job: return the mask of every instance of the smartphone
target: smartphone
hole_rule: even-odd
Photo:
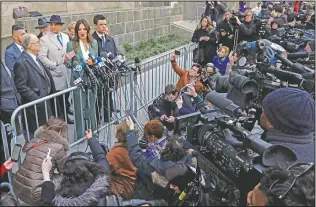
[[[22,146],[21,144],[15,144],[12,152],[11,159],[13,162],[18,162],[19,159]]]
[[[173,51],[175,52],[175,55],[180,55],[182,53],[178,50]]]

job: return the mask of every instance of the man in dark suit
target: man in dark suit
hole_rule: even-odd
[[[7,67],[11,70],[13,76],[13,66],[16,61],[20,56],[24,49],[23,48],[21,45],[23,40],[23,38],[26,33],[26,31],[22,25],[17,24],[12,26],[12,31],[13,43],[9,45],[6,49],[5,54],[5,63]]]
[[[108,30],[106,18],[102,15],[96,15],[93,20],[95,27],[95,31],[92,36],[97,41],[98,45],[98,56],[106,56],[106,54],[111,53],[115,57],[116,57],[118,52],[117,49],[116,44],[113,38],[108,35]],[[109,123],[109,117],[112,117],[112,111],[116,112],[120,111],[114,107],[113,104],[112,92],[105,92],[104,97],[104,103],[102,103],[97,104],[104,107],[104,111],[105,121]],[[111,83],[112,87],[114,86],[113,82]],[[107,102],[108,98],[109,100],[109,105]]]
[[[43,65],[38,60],[37,55],[40,49],[40,44],[39,40],[35,34],[26,34],[22,43],[25,50],[21,55],[14,65],[14,74],[15,72],[14,81],[17,89],[21,96],[21,104],[25,104],[39,99],[49,95],[56,91],[53,79],[49,71],[43,67]],[[46,123],[48,118],[49,118],[53,115],[52,108],[54,108],[50,101],[46,101],[46,107],[44,102],[37,104],[37,114],[33,106],[26,108],[26,116],[28,129],[30,134],[29,139],[33,137],[34,131],[40,126]],[[22,119],[25,128],[26,126],[25,117],[22,118]],[[35,118],[37,115],[38,119]]]
[[[0,108],[0,120],[5,124],[10,123],[10,119],[13,112],[20,104],[20,96],[18,93],[13,81],[11,77],[11,71],[7,68],[6,68],[1,59],[1,72],[0,76],[1,78],[0,87],[1,85],[0,92],[1,101]],[[0,139],[0,164],[4,163],[6,161],[5,159],[4,148],[2,139]],[[11,153],[11,142],[12,138],[7,132],[7,140],[9,151],[10,155]],[[7,176],[3,176],[0,180],[2,182],[8,182],[8,180]],[[18,128],[18,123],[16,123],[16,127]],[[2,135],[1,133],[0,136]]]

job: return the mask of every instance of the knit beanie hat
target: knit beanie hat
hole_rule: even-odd
[[[293,88],[282,88],[274,91],[266,96],[263,101],[263,110],[268,119],[274,128],[286,134],[297,135],[307,135],[315,130],[315,102],[310,94],[305,91],[299,89]]]
[[[178,164],[173,167],[166,170],[165,175],[166,179],[172,184],[176,186],[182,191],[186,188],[187,184],[193,181],[195,177],[195,175],[193,171],[185,164]]]

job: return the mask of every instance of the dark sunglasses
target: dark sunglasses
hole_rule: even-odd
[[[282,200],[292,188],[294,185],[297,179],[298,178],[305,174],[308,171],[314,166],[314,163],[296,163],[287,168],[287,170],[293,169],[294,167],[301,166],[306,166],[304,170],[296,175],[293,175],[291,172],[290,175],[294,176],[294,178],[289,188],[282,194],[277,197]],[[277,185],[275,184],[281,183],[280,181],[284,182],[286,180],[282,179],[278,179],[272,183],[269,189],[271,191]]]

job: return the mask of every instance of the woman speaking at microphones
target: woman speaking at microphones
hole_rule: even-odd
[[[90,27],[87,21],[83,19],[76,21],[75,28],[75,35],[72,41],[67,44],[67,52],[74,52],[75,54],[70,61],[71,66],[80,64],[82,69],[72,70],[71,81],[72,86],[76,84],[73,83],[80,78],[87,81],[90,69],[86,63],[91,55],[92,56],[97,57],[98,46],[97,42],[92,37],[90,31]],[[84,90],[75,90],[73,94],[74,103],[74,110],[75,122],[76,128],[75,128],[77,140],[85,136],[84,131],[90,127],[93,131],[97,129],[96,118],[96,111],[95,106],[97,95],[96,97],[97,92],[96,87],[86,89],[88,88],[84,88]]]

